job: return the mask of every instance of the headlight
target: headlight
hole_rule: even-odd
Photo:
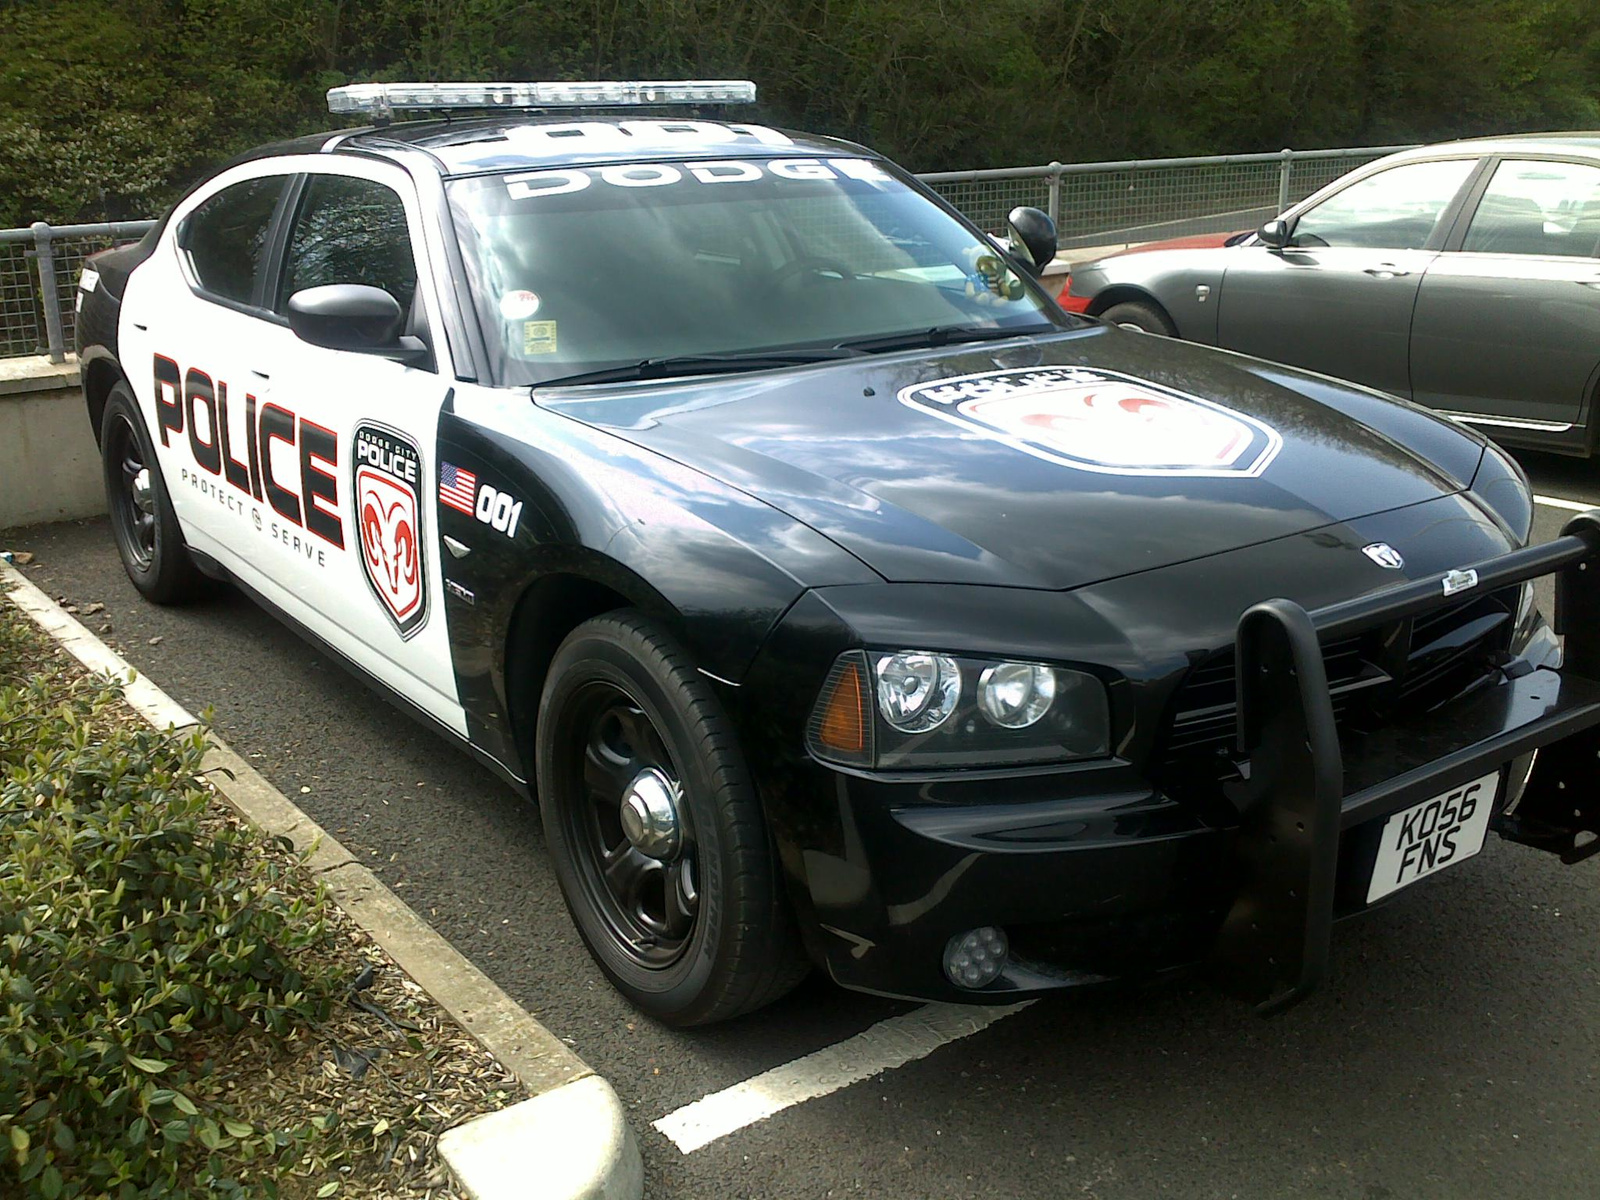
[[[817,758],[853,765],[886,768],[985,766],[1060,762],[1106,756],[1110,746],[1109,707],[1104,683],[1088,672],[1046,664],[988,659],[909,649],[845,653],[836,661],[814,709],[808,732],[808,743]]]
[[[1036,664],[1006,662],[986,669],[979,678],[978,701],[980,710],[994,724],[1007,728],[1024,728],[1037,722],[1050,708],[1055,696],[1055,673],[1051,668]]]
[[[885,720],[895,729],[905,733],[925,733],[938,727],[954,712],[961,688],[960,667],[948,656],[912,651],[903,651],[877,658],[875,669],[879,708]]]

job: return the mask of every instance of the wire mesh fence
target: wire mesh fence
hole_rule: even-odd
[[[0,357],[15,357],[43,353],[47,347],[42,316],[42,303],[29,255],[30,245],[22,243],[0,243]]]
[[[1038,166],[1013,169],[925,174],[919,177],[986,232],[1003,233],[1010,210],[1023,205],[1045,209],[1056,219],[1062,249],[1140,242],[1169,237],[1252,228],[1358,166],[1403,147],[1367,147],[1263,154]],[[75,345],[75,295],[84,260],[98,250],[138,238],[153,222],[0,230],[0,358],[47,354],[57,362]]]

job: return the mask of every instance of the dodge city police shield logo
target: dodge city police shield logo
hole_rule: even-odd
[[[414,442],[398,430],[371,423],[357,425],[353,439],[354,496],[360,537],[362,565],[368,584],[403,639],[408,639],[425,624],[427,613],[427,590],[422,549],[421,453]]]
[[[1265,423],[1210,401],[1116,372],[1096,368],[1044,367],[1002,370],[944,379],[901,389],[901,403],[1049,462],[1097,473],[1136,476],[1259,477],[1282,448],[1281,436]]]
[[[1400,553],[1387,543],[1381,542],[1376,542],[1362,547],[1363,554],[1380,567],[1397,570],[1404,566],[1404,560]]]

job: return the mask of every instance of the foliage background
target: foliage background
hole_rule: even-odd
[[[1600,5],[1593,0],[14,0],[0,0],[0,225],[151,216],[207,168],[259,142],[331,126],[322,93],[331,85],[367,79],[749,77],[761,85],[760,120],[866,141],[915,170],[1410,141],[1510,130],[1600,127]]]

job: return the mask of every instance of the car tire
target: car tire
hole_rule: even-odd
[[[536,731],[536,774],[541,817],[555,873],[574,922],[595,961],[617,989],[643,1012],[668,1025],[689,1026],[721,1021],[764,1006],[793,988],[808,971],[764,820],[729,721],[706,682],[671,635],[640,613],[623,609],[588,621],[573,631],[557,650],[547,675]]]
[[[1169,337],[1176,336],[1177,330],[1166,313],[1153,303],[1142,301],[1125,301],[1111,306],[1099,315],[1102,320],[1122,328]]]
[[[203,578],[189,555],[148,432],[130,388],[122,381],[111,388],[102,416],[100,439],[103,478],[114,539],[124,567],[135,588],[147,599],[158,604],[177,604],[193,598],[202,590]]]

